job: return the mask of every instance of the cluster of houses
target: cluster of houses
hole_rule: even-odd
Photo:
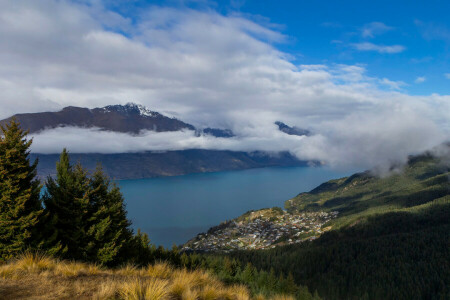
[[[338,212],[307,212],[292,214],[280,209],[264,209],[258,211],[250,212],[234,220],[223,223],[216,227],[211,228],[207,233],[202,233],[186,243],[183,247],[183,251],[222,251],[226,252],[236,250],[263,249],[272,248],[276,246],[297,243],[317,238],[322,232],[330,229],[330,227],[326,227],[326,223],[337,216]]]

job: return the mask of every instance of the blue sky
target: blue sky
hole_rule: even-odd
[[[229,0],[223,1],[119,1],[105,2],[111,9],[133,18],[144,8],[155,5],[208,11],[213,10],[225,15],[241,15],[263,25],[271,27],[286,35],[286,40],[275,45],[281,51],[291,54],[291,61],[297,64],[360,64],[366,67],[368,75],[400,82],[401,91],[417,95],[425,95],[433,93],[450,94],[450,79],[444,75],[450,72],[450,1],[437,0],[423,1],[302,1],[261,1]],[[402,46],[392,53],[384,53],[376,46],[396,46]],[[357,44],[370,48],[375,50],[358,50]]]

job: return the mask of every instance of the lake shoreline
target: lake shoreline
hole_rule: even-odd
[[[284,208],[284,202],[302,192],[308,191],[325,181],[354,174],[355,170],[341,171],[334,170],[328,167],[266,167],[243,170],[202,173],[196,173],[187,175],[141,179],[131,179],[117,181],[125,199],[129,217],[132,221],[135,231],[139,228],[143,231],[148,233],[153,244],[169,247],[182,244],[199,233],[224,221],[233,219],[248,211],[277,206]]]

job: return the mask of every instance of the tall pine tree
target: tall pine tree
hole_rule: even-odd
[[[90,209],[88,222],[87,239],[89,242],[87,246],[87,252],[90,259],[105,265],[112,265],[124,262],[129,257],[126,257],[129,246],[132,239],[132,232],[130,228],[131,222],[127,219],[123,196],[119,189],[115,184],[111,184],[110,181],[104,173],[99,165],[91,178],[90,189],[91,187],[90,200]]]
[[[44,217],[44,221],[46,225],[42,247],[44,248],[51,254],[65,258],[76,259],[86,259],[86,251],[85,247],[88,242],[86,239],[86,221],[89,208],[90,186],[86,171],[78,163],[75,167],[71,165],[69,155],[66,149],[64,149],[56,166],[56,180],[49,176],[46,182],[46,190],[43,200],[46,211]]]
[[[40,191],[41,187],[40,183],[36,178],[36,174],[37,160],[31,164],[29,156],[29,149],[33,141],[26,139],[27,132],[21,129],[19,123],[14,119],[4,127],[0,126],[1,133],[0,138],[0,260],[5,260],[11,258],[27,248],[32,247],[36,241],[36,231],[42,209],[40,198]]]

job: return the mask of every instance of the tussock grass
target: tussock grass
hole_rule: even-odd
[[[160,263],[143,268],[139,268],[130,264],[118,269],[106,269],[96,265],[69,261],[57,260],[41,254],[26,253],[21,256],[0,266],[0,286],[1,296],[7,299],[93,299],[98,300],[102,299],[129,300],[212,300],[216,299],[227,300],[251,300],[251,296],[247,287],[242,285],[228,286],[220,281],[213,275],[203,270],[189,271],[185,269],[176,269],[165,263]],[[258,296],[253,299],[264,300],[264,296]],[[276,300],[292,299],[280,297]]]
[[[172,272],[173,272],[172,268],[168,263],[164,262],[153,265],[149,265],[146,269],[145,274],[151,277],[162,278],[166,279],[171,277]]]

